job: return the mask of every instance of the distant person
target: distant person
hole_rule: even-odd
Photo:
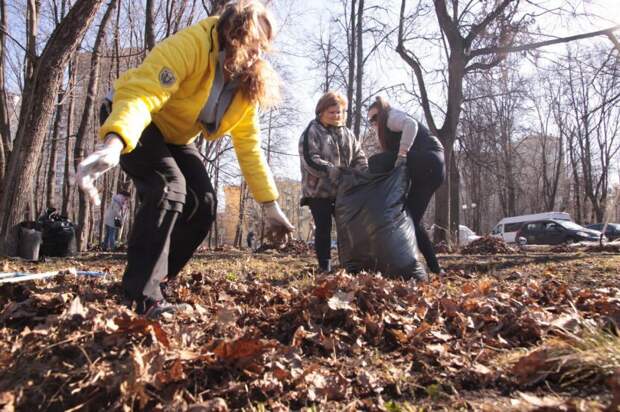
[[[330,91],[324,94],[317,103],[315,110],[316,118],[311,121],[301,136],[299,143],[299,150],[301,162],[302,186],[302,194],[301,205],[309,205],[313,217],[315,228],[315,237],[314,246],[320,271],[329,272],[331,268],[330,258],[332,219],[334,212],[338,181],[341,173],[341,168],[356,168],[362,170],[367,169],[367,160],[360,143],[352,131],[345,126],[347,102],[346,98],[337,92]]]
[[[108,207],[105,212],[104,221],[105,230],[103,246],[103,251],[114,251],[116,244],[116,239],[119,231],[122,226],[128,207],[129,193],[125,191],[120,191],[113,196]]]
[[[367,119],[370,125],[377,133],[378,139],[383,152],[372,156],[369,160],[369,167],[372,172],[386,172],[397,166],[406,165],[412,184],[406,200],[406,206],[415,226],[415,232],[419,248],[424,257],[431,272],[438,274],[443,273],[427,232],[421,223],[423,216],[434,193],[441,185],[445,178],[444,148],[436,137],[431,135],[428,129],[407,114],[390,106],[386,100],[378,96],[368,109]]]
[[[262,54],[273,43],[274,31],[271,15],[258,0],[239,0],[226,3],[220,16],[209,17],[163,41],[150,51],[141,65],[124,73],[115,83],[111,110],[100,130],[104,145],[80,163],[77,178],[80,187],[98,204],[98,194],[93,182],[102,174],[119,163],[135,184],[140,202],[128,246],[127,264],[121,286],[138,313],[154,318],[165,312],[174,313],[183,307],[166,302],[161,291],[162,282],[176,277],[209,232],[216,215],[216,196],[202,158],[193,142],[201,132],[208,141],[230,135],[244,177],[256,201],[263,205],[267,232],[285,236],[294,229],[276,202],[279,196],[270,169],[262,154],[258,108],[274,104],[279,86],[277,75]]]
[[[247,247],[252,250],[255,237],[255,235],[253,231],[249,231],[247,235],[246,242],[247,240]]]

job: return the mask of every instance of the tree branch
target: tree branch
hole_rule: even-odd
[[[7,31],[3,28],[0,27],[0,31],[5,34],[5,35],[19,46],[24,52],[28,54],[29,52],[24,46]],[[35,57],[37,56],[32,56]]]
[[[523,51],[531,50],[551,45],[565,43],[577,40],[594,37],[602,35],[609,35],[620,29],[620,24],[606,29],[565,37],[545,41],[510,47],[488,47],[475,50],[470,53],[470,59],[481,56],[492,54],[496,54],[513,53]]]
[[[449,16],[446,6],[445,0],[434,0],[434,4],[439,25],[449,39],[449,44],[459,44],[463,39],[454,20]],[[402,12],[405,10],[401,10],[401,14]]]
[[[473,24],[470,32],[465,39],[466,47],[469,48],[476,37],[495,19],[505,10],[508,5],[515,0],[504,0],[497,8],[490,13],[478,24]]]
[[[506,56],[507,55],[503,54],[491,61],[492,62],[484,63],[479,62],[470,65],[465,68],[465,72],[468,73],[475,71],[484,71],[489,70],[494,67],[498,65],[503,61],[505,60]]]
[[[407,51],[404,45],[403,35],[404,29],[404,15],[406,3],[406,0],[402,0],[401,5],[398,34],[398,41],[396,49],[397,52],[401,57],[413,70],[417,80],[423,107],[428,126],[435,135],[437,132],[436,124],[432,116],[430,107],[428,94],[426,88],[422,71],[419,63],[415,57]]]
[[[612,32],[608,32],[607,35],[611,41],[614,45],[618,52],[620,52],[620,43],[616,37]]]

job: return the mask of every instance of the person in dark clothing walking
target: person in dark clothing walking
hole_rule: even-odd
[[[412,182],[406,201],[407,209],[414,223],[418,245],[424,257],[431,272],[439,274],[443,271],[438,262],[433,246],[427,232],[421,223],[422,218],[434,193],[441,185],[445,178],[444,148],[436,137],[431,135],[428,129],[405,113],[392,107],[385,99],[378,96],[368,109],[367,119],[370,125],[376,132],[382,152],[371,157],[368,161],[370,172],[386,172],[397,166],[406,165]]]
[[[247,240],[247,246],[249,249],[253,249],[253,245],[255,237],[255,235],[253,231],[249,231],[247,235],[246,242]]]
[[[316,118],[311,121],[301,136],[299,143],[299,150],[301,162],[302,186],[301,206],[308,205],[311,210],[315,226],[315,240],[314,245],[320,270],[328,272],[332,269],[330,264],[332,218],[334,211],[337,185],[342,167],[363,170],[367,169],[367,160],[360,143],[351,130],[344,126],[347,102],[345,97],[338,93],[331,91],[324,94],[319,100],[315,109]]]
[[[275,103],[278,87],[277,75],[261,54],[272,44],[274,33],[271,15],[258,0],[238,0],[228,2],[220,15],[207,18],[159,43],[147,56],[141,65],[124,73],[115,83],[112,104],[104,104],[101,112],[106,118],[99,132],[104,144],[80,163],[76,180],[96,205],[100,200],[94,182],[99,176],[119,163],[135,183],[140,202],[128,247],[128,261],[122,282],[123,290],[139,313],[154,318],[165,312],[175,312],[181,308],[166,301],[161,291],[162,283],[175,278],[207,235],[216,216],[216,195],[199,151],[193,143],[200,133],[209,141],[230,135],[244,177],[255,199],[263,205],[267,233],[286,234],[294,229],[278,205],[278,194],[273,177],[261,151],[258,106],[267,107]]]

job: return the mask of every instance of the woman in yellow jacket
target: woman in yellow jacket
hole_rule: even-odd
[[[129,70],[115,82],[111,111],[100,130],[104,145],[80,163],[77,177],[79,185],[98,205],[99,197],[93,182],[103,173],[119,163],[135,183],[141,202],[129,241],[127,265],[122,282],[125,293],[136,305],[137,312],[153,318],[164,312],[175,312],[179,307],[166,302],[160,288],[162,282],[177,275],[206,236],[216,215],[216,197],[200,155],[193,142],[201,131],[210,141],[230,134],[243,176],[255,199],[263,204],[268,229],[281,234],[294,229],[277,204],[278,193],[272,175],[261,152],[257,108],[273,103],[278,91],[277,77],[270,66],[261,56],[261,52],[269,47],[273,38],[272,18],[262,4],[255,0],[240,0],[227,4],[219,17],[210,17],[180,32],[158,44],[139,67]]]

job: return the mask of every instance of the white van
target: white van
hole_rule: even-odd
[[[503,239],[505,242],[512,243],[516,242],[515,236],[522,224],[527,222],[544,219],[550,219],[572,221],[572,220],[569,214],[564,212],[546,212],[542,213],[532,214],[510,217],[504,218],[499,221],[492,231],[490,235]]]

